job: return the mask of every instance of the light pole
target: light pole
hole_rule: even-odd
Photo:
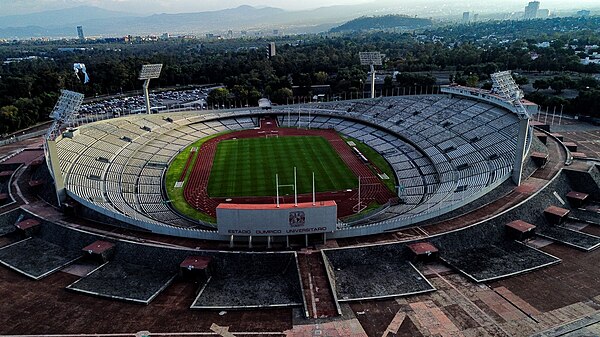
[[[371,72],[371,98],[375,98],[375,77],[376,72],[374,67],[375,65],[380,66],[382,65],[382,59],[384,55],[378,52],[359,52],[359,56],[361,65],[369,65]],[[363,99],[364,97],[364,86],[363,88]]]
[[[149,87],[150,79],[154,79],[159,77],[162,69],[163,64],[147,64],[143,65],[139,75],[139,80],[144,80],[143,89],[144,96],[145,100],[146,110],[146,114],[150,114]]]

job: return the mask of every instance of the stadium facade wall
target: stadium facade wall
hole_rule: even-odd
[[[217,209],[217,221],[219,233],[225,235],[260,236],[273,236],[307,234],[324,233],[335,231],[337,222],[337,207],[335,202],[325,202],[323,206],[320,201],[315,207],[310,203],[303,203],[296,206],[292,204],[286,204],[279,207],[272,204],[266,205],[237,205],[221,204]]]

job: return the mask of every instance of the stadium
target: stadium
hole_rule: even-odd
[[[539,107],[522,99],[509,72],[494,74],[494,88],[490,91],[452,85],[425,94],[263,107],[216,110],[180,110],[109,118],[87,123],[73,117],[83,97],[65,90],[53,114],[55,122],[44,138],[43,149],[27,149],[2,159],[3,194],[0,262],[9,269],[39,283],[70,270],[65,288],[72,299],[88,296],[90,306],[103,299],[168,307],[166,297],[187,294],[176,305],[203,311],[231,310],[256,315],[294,315],[307,319],[359,316],[363,305],[392,307],[449,292],[446,275],[462,277],[461,290],[494,285],[495,298],[479,298],[488,305],[499,297],[510,304],[517,317],[494,323],[470,323],[459,329],[496,329],[532,333],[569,322],[569,318],[546,318],[544,310],[531,307],[538,293],[519,289],[519,276],[541,285],[549,273],[571,257],[564,249],[577,251],[577,258],[590,262],[600,242],[598,207],[600,199],[600,172],[597,160],[579,154],[573,146],[533,119]],[[411,314],[427,309],[414,306],[391,332],[399,331]],[[586,271],[585,286],[593,289],[598,271]],[[592,314],[598,304],[596,299],[579,313]],[[582,296],[583,289],[565,301],[570,303]],[[45,201],[23,203],[30,195]],[[13,183],[19,187],[19,193],[10,193]],[[561,248],[541,249],[550,243]]]
[[[307,142],[304,146],[318,151],[308,158],[302,158],[303,148],[288,148],[286,160],[300,164],[313,162],[316,158],[332,158],[337,163],[319,163],[316,180],[334,176],[322,183],[333,187],[315,196],[315,201],[336,200],[338,217],[306,224],[320,227],[320,221],[326,224],[329,237],[344,237],[371,234],[414,224],[456,209],[482,196],[511,177],[516,148],[519,121],[517,115],[489,103],[459,97],[451,98],[442,95],[420,96],[343,103],[317,104],[264,110],[260,109],[207,113],[188,112],[116,119],[80,126],[72,137],[62,137],[56,145],[66,192],[73,199],[89,209],[118,220],[159,233],[206,239],[231,240],[212,223],[181,216],[166,201],[165,195],[176,197],[182,191],[187,204],[214,217],[220,203],[276,204],[275,168],[269,168],[271,174],[253,177],[264,158],[256,158],[255,167],[235,173],[240,179],[230,178],[223,161],[239,160],[246,163],[249,159],[225,157],[220,152],[241,150],[218,148],[229,140],[239,143],[243,138],[256,139],[276,144],[292,139],[306,140],[308,136],[325,138],[330,146],[329,150]],[[383,168],[369,169],[367,160],[352,141],[344,142],[337,133],[355,140],[375,150],[391,167],[389,180],[402,191],[396,195],[395,187],[389,192],[378,174]],[[359,219],[346,224],[342,219],[375,202],[379,209],[367,219]],[[294,190],[292,167],[280,167],[282,183]],[[269,180],[270,188],[258,187],[244,191],[243,180],[255,182]],[[165,174],[176,177],[165,182],[164,175],[175,155],[183,151],[183,156],[173,159],[183,163]],[[305,183],[296,199],[310,203],[310,184]],[[215,183],[225,190],[228,177],[231,191],[213,191],[221,198],[210,198]],[[279,204],[292,203],[289,188],[279,187],[289,193],[287,198],[280,196]],[[358,177],[362,177],[361,200],[358,200]],[[301,169],[303,179],[312,172],[311,168]],[[211,176],[216,170],[226,177]],[[200,147],[189,142],[206,142]],[[259,223],[249,223],[249,227],[256,227]]]

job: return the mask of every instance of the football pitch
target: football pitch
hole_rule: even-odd
[[[269,196],[276,196],[276,188],[275,175],[279,174],[279,185],[290,185],[279,188],[280,195],[290,195],[294,193],[292,186],[294,182],[293,169],[297,167],[297,181],[299,194],[312,192],[312,173],[315,172],[316,192],[335,191],[358,187],[357,177],[353,174],[326,139],[316,136],[288,136],[290,137],[250,138],[235,139],[222,141],[218,144],[210,175],[208,187],[208,194],[212,197]]]

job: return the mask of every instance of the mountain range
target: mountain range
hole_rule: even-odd
[[[224,10],[171,14],[156,14],[148,16],[142,16],[124,12],[111,11],[91,6],[84,6],[22,15],[0,16],[0,38],[19,39],[34,37],[76,37],[76,25],[82,25],[86,36],[116,36],[153,34],[158,35],[167,32],[173,35],[188,34],[221,33],[231,30],[235,31],[246,30],[254,31],[278,29],[286,33],[314,33],[324,31],[360,16],[385,14],[395,11],[390,8],[365,4],[361,5],[340,5],[300,11],[286,11],[278,8],[268,7],[258,8],[250,6],[242,6]]]

